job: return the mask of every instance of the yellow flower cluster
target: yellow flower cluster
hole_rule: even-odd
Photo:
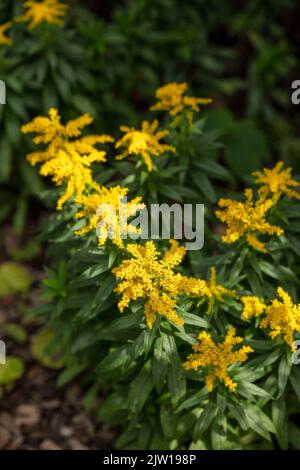
[[[123,198],[127,198],[128,188],[120,186],[104,187],[97,184],[93,179],[91,167],[93,163],[106,161],[106,151],[98,149],[97,145],[113,142],[113,137],[106,135],[82,136],[83,129],[93,121],[90,115],[86,114],[63,125],[56,109],[50,109],[48,117],[38,117],[21,128],[24,133],[37,133],[33,140],[36,145],[44,144],[46,149],[28,154],[28,161],[33,165],[41,163],[40,174],[51,177],[57,186],[65,185],[64,192],[57,204],[58,210],[72,196],[78,206],[77,219],[84,219],[85,225],[75,233],[81,235],[96,229],[100,246],[104,245],[109,238],[125,254],[125,258],[113,271],[118,280],[115,292],[120,295],[118,306],[121,313],[134,301],[143,299],[146,324],[151,329],[159,316],[165,318],[178,326],[184,325],[184,319],[178,314],[177,303],[181,296],[186,296],[199,303],[207,301],[207,312],[211,313],[215,304],[224,301],[225,297],[237,297],[236,292],[217,283],[216,269],[213,267],[208,281],[183,275],[175,270],[181,263],[186,251],[174,240],[170,240],[170,248],[163,254],[159,253],[153,241],[148,241],[144,245],[124,242],[124,238],[138,233],[138,228],[128,223],[128,219],[144,208],[141,198],[137,197],[123,205]],[[264,242],[258,239],[259,234],[280,236],[284,231],[279,227],[271,224],[266,220],[270,210],[283,195],[300,199],[299,193],[294,189],[298,184],[291,176],[291,169],[282,170],[282,162],[273,169],[255,173],[256,181],[260,186],[256,200],[251,189],[245,190],[245,202],[221,199],[216,216],[228,226],[222,241],[232,243],[242,238],[252,247],[262,252],[266,252]],[[215,343],[210,333],[202,332],[198,335],[198,342],[184,364],[184,368],[196,370],[204,368],[206,385],[210,393],[219,379],[233,393],[237,386],[228,372],[228,367],[233,364],[246,361],[253,348],[244,345],[236,348],[244,339],[236,335],[236,328],[230,327],[223,342]],[[274,339],[281,337],[293,349],[294,333],[300,333],[300,305],[293,304],[291,297],[281,288],[277,288],[280,300],[275,299],[268,305],[260,298],[252,296],[240,297],[244,307],[242,315],[244,320],[262,316],[260,327],[269,330],[270,337]],[[167,152],[175,152],[175,148],[161,141],[170,134],[168,130],[159,131],[156,119],[152,123],[144,121],[139,129],[123,126],[120,130],[125,133],[114,145],[123,152],[116,158],[121,159],[131,156],[141,156],[149,172],[154,168],[153,158]],[[207,104],[210,100],[186,96],[187,85],[172,83],[157,90],[156,96],[159,102],[151,109],[168,111],[175,119],[187,118],[191,122],[200,104]]]
[[[33,29],[37,27],[40,23],[45,22],[50,23],[48,24],[62,25],[64,20],[60,19],[65,15],[68,8],[68,5],[62,3],[58,0],[48,0],[38,1],[28,0],[23,3],[24,8],[26,8],[26,12],[21,17],[15,18],[15,21],[29,23],[29,29]]]
[[[193,346],[193,352],[188,356],[184,366],[187,369],[192,369],[197,371],[200,368],[207,368],[207,373],[205,377],[206,385],[209,392],[213,390],[216,380],[219,380],[224,383],[227,388],[232,391],[235,391],[237,384],[230,377],[226,368],[231,364],[241,362],[245,362],[248,358],[249,353],[253,352],[252,348],[244,345],[238,350],[233,351],[233,348],[237,345],[243,342],[243,338],[236,336],[236,329],[230,326],[224,341],[221,343],[215,344],[210,334],[206,332],[201,332],[198,337],[199,343]]]
[[[6,31],[10,29],[14,22],[19,23],[28,23],[28,29],[34,29],[40,24],[44,22],[57,25],[59,26],[63,24],[63,20],[61,19],[66,13],[69,7],[68,5],[62,3],[58,0],[46,0],[40,1],[28,0],[23,3],[23,7],[26,9],[25,13],[21,16],[13,18],[13,21],[9,21],[1,25],[0,26],[0,45],[12,45],[12,40],[5,35]]]
[[[279,236],[283,234],[283,229],[277,226],[269,224],[266,219],[269,210],[274,205],[274,201],[270,199],[262,199],[260,198],[255,202],[253,192],[251,189],[245,189],[245,202],[228,199],[219,199],[218,206],[223,210],[217,210],[216,215],[221,221],[227,225],[226,233],[222,236],[222,240],[230,245],[244,236],[248,245],[257,250],[262,252],[266,252],[265,244],[257,238],[257,234],[274,235]]]
[[[126,201],[126,204],[123,204],[123,198],[127,196],[128,188],[117,186],[110,188],[102,187],[97,186],[92,194],[82,196],[79,202],[84,208],[75,215],[79,219],[84,218],[88,220],[88,224],[76,232],[77,235],[82,235],[93,229],[97,229],[98,233],[99,244],[103,246],[109,237],[119,248],[124,248],[124,243],[122,237],[126,238],[131,235],[138,233],[139,229],[127,223],[128,218],[134,216],[138,211],[142,210],[145,206],[141,201],[141,197],[137,197],[130,201]]]
[[[216,210],[216,216],[227,225],[226,233],[221,239],[226,243],[233,243],[243,237],[249,246],[260,252],[266,252],[265,244],[257,238],[259,234],[281,236],[284,232],[282,228],[271,224],[266,219],[270,209],[274,207],[283,195],[300,200],[300,193],[294,189],[300,185],[291,175],[292,168],[283,169],[283,162],[278,162],[273,169],[269,169],[265,168],[261,171],[254,172],[255,181],[259,186],[258,193],[258,197],[255,201],[252,189],[246,189],[245,194],[246,202],[241,202],[228,199],[220,199],[218,203],[220,210]]]
[[[236,297],[236,292],[233,290],[228,289],[221,285],[216,283],[216,269],[217,268],[213,267],[211,269],[211,273],[209,281],[206,286],[205,295],[207,296],[209,305],[208,306],[209,313],[212,309],[216,301],[222,302],[224,301],[224,297]]]
[[[57,208],[60,210],[65,202],[73,196],[79,201],[86,188],[95,186],[92,176],[91,165],[96,162],[106,162],[106,151],[96,149],[96,144],[101,144],[113,142],[113,137],[106,135],[92,135],[84,137],[80,137],[83,128],[91,123],[93,118],[87,114],[85,114],[74,120],[69,121],[66,125],[62,125],[57,110],[53,108],[49,110],[49,117],[37,117],[31,122],[25,125],[21,129],[23,133],[35,133],[39,134],[33,140],[35,144],[47,144],[45,151],[34,152],[26,156],[28,160],[33,166],[37,163],[42,163],[40,170],[40,174],[44,176],[51,176],[55,184],[59,186],[66,184],[66,190],[58,201]]]
[[[121,312],[128,306],[130,302],[139,298],[146,298],[145,309],[146,322],[149,328],[153,326],[156,314],[167,318],[178,326],[185,324],[183,320],[176,312],[176,297],[183,295],[187,295],[191,297],[198,297],[204,299],[208,299],[208,312],[210,312],[216,300],[223,302],[225,296],[236,296],[235,292],[216,284],[216,277],[215,268],[213,268],[210,280],[207,284],[205,280],[184,276],[179,273],[174,273],[174,268],[180,264],[185,253],[185,248],[179,246],[177,241],[171,240],[171,247],[161,258],[152,240],[147,242],[144,246],[133,244],[128,245],[126,249],[132,257],[122,262],[122,264],[113,271],[116,276],[122,280],[116,289],[117,293],[122,295],[122,298],[118,305]]]
[[[270,330],[269,336],[273,339],[281,335],[286,343],[294,350],[293,342],[294,332],[300,332],[300,304],[297,305],[293,304],[291,297],[280,286],[277,291],[278,296],[282,301],[274,299],[266,309],[266,314],[260,324],[260,328],[269,328]]]
[[[37,133],[33,140],[36,145],[44,144],[46,149],[28,154],[27,159],[33,165],[41,163],[40,173],[45,176],[50,176],[57,185],[66,185],[66,189],[56,205],[59,210],[69,198],[73,197],[79,208],[75,218],[84,219],[85,225],[75,233],[81,235],[96,229],[100,246],[104,245],[109,238],[114,244],[131,255],[131,259],[126,259],[114,272],[122,281],[117,288],[117,292],[122,295],[119,305],[121,313],[130,302],[139,298],[145,298],[145,315],[148,326],[152,328],[157,314],[165,317],[179,325],[183,325],[183,320],[176,312],[176,297],[186,295],[208,301],[208,311],[211,311],[216,301],[222,302],[225,296],[235,296],[234,292],[216,283],[216,271],[213,267],[209,282],[199,279],[183,276],[174,272],[174,268],[180,264],[185,252],[184,248],[180,248],[177,242],[171,240],[171,248],[161,257],[152,242],[148,242],[143,247],[132,243],[126,246],[124,239],[138,233],[138,228],[128,223],[128,219],[145,207],[139,196],[123,205],[123,199],[128,193],[128,188],[119,186],[108,188],[99,185],[93,180],[91,166],[94,162],[102,162],[106,160],[106,152],[97,149],[96,145],[112,142],[113,138],[106,135],[81,136],[83,129],[93,121],[90,115],[86,114],[63,125],[56,109],[50,109],[48,116],[40,116],[22,127],[23,133]],[[116,148],[125,147],[124,152],[117,158],[124,158],[129,155],[141,155],[150,171],[153,167],[152,158],[166,151],[176,151],[172,146],[162,143],[161,140],[168,135],[168,131],[157,131],[158,121],[151,123],[144,121],[140,130],[126,127],[120,128],[126,133],[116,144]]]
[[[12,40],[5,34],[11,27],[13,23],[10,21],[0,25],[0,45],[10,45],[12,44]]]
[[[125,150],[115,158],[121,160],[129,156],[141,156],[145,163],[149,172],[153,171],[153,162],[152,158],[160,155],[166,152],[174,152],[177,150],[172,146],[161,142],[162,139],[169,135],[169,130],[157,131],[159,121],[155,120],[151,123],[144,121],[142,122],[141,129],[136,129],[132,127],[122,126],[120,129],[125,135],[118,140],[115,145],[118,150],[121,146]]]
[[[264,304],[262,300],[256,297],[242,297],[241,299],[244,305],[244,309],[242,315],[243,319],[248,319],[252,317],[257,317],[264,313],[264,317],[260,322],[260,327],[263,329],[270,329],[269,335],[273,340],[281,335],[285,342],[294,350],[293,342],[295,333],[300,333],[300,304],[294,304],[289,294],[282,289],[282,287],[278,287],[277,291],[278,297],[282,300],[275,299],[271,301],[270,305]]]
[[[260,185],[259,193],[262,198],[266,198],[271,197],[276,203],[283,195],[300,200],[300,193],[294,190],[295,187],[299,187],[299,182],[293,179],[291,175],[292,169],[288,168],[282,170],[283,166],[283,162],[278,162],[273,169],[264,168],[262,172],[254,172],[253,174],[255,177],[255,182]]]
[[[188,294],[193,297],[198,297],[203,300],[207,299],[208,305],[207,313],[211,313],[216,302],[216,301],[223,302],[225,297],[231,297],[235,298],[237,296],[235,291],[225,288],[222,284],[217,284],[216,279],[216,267],[211,268],[210,278],[208,282],[200,279],[183,276],[182,277],[179,284],[179,290],[181,293]]]
[[[131,301],[143,298],[146,300],[145,307],[145,314],[148,327],[152,328],[155,321],[155,315],[157,314],[167,318],[177,325],[183,325],[183,320],[176,312],[176,297],[179,292],[179,285],[182,275],[174,273],[174,268],[180,264],[185,254],[185,249],[179,246],[176,241],[170,241],[171,247],[161,259],[153,241],[149,241],[143,246],[133,244],[129,244],[125,249],[132,257],[123,261],[113,272],[121,281],[115,291],[122,296],[118,306],[122,313]]]
[[[175,118],[172,123],[173,126],[177,125],[182,115],[185,114],[188,120],[189,124],[192,124],[194,113],[200,111],[200,105],[206,105],[212,102],[212,100],[208,98],[202,98],[187,96],[186,92],[189,86],[185,83],[170,83],[157,89],[156,94],[157,103],[150,108],[153,111],[167,111],[171,116]]]
[[[261,315],[265,310],[266,306],[263,302],[263,300],[255,296],[242,296],[240,300],[242,301],[243,305],[243,311],[242,315],[243,319],[247,320],[253,317],[257,317]]]

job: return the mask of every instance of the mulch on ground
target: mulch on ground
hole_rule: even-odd
[[[27,323],[20,312],[25,309],[29,311],[36,304],[39,295],[38,288],[33,287],[25,299],[17,296],[0,300],[0,326],[7,322],[22,323],[25,327],[29,338],[23,345],[5,336],[0,337],[6,341],[7,355],[14,355],[23,359],[26,367],[25,374],[20,378],[11,391],[5,393],[0,402],[0,450],[35,450],[40,449],[57,450],[111,449],[116,438],[116,431],[111,430],[105,425],[97,423],[84,409],[83,402],[84,392],[79,383],[74,382],[64,387],[57,387],[57,378],[60,371],[47,369],[40,364],[31,356],[29,347],[30,339],[41,325],[30,322]],[[33,271],[37,286],[39,285],[39,278],[41,274]]]

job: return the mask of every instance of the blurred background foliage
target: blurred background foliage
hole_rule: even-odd
[[[143,110],[153,103],[153,92],[159,86],[170,81],[188,81],[194,95],[212,97],[215,104],[203,112],[206,128],[223,144],[213,156],[228,167],[237,182],[244,180],[251,171],[280,158],[298,169],[300,142],[297,132],[300,116],[297,106],[291,104],[291,82],[298,77],[300,35],[297,23],[297,0],[258,1],[232,0],[207,2],[203,0],[130,0],[101,2],[90,0],[72,2],[63,27],[44,24],[30,32],[25,24],[15,24],[11,30],[12,46],[0,46],[0,78],[7,83],[7,104],[0,107],[0,222],[12,214],[15,230],[21,234],[32,199],[41,193],[42,182],[23,158],[32,144],[18,131],[21,125],[37,114],[45,114],[50,106],[57,106],[65,120],[88,111],[95,117],[94,128],[99,132],[116,132],[120,124],[137,124],[145,115]],[[0,24],[23,12],[21,0],[0,0]]]

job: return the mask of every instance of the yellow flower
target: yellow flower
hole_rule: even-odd
[[[160,155],[166,152],[175,152],[175,148],[173,146],[159,142],[164,138],[169,135],[169,131],[166,130],[162,131],[157,131],[158,121],[154,120],[152,123],[145,121],[142,122],[141,129],[136,129],[132,127],[121,126],[120,130],[126,134],[118,140],[116,144],[116,148],[124,147],[125,149],[121,154],[116,157],[119,161],[131,155],[137,156],[141,156],[145,163],[149,172],[153,170],[153,163],[152,158]]]
[[[12,40],[8,37],[5,34],[8,29],[12,26],[12,22],[10,21],[0,25],[0,45],[10,45],[12,44]]]
[[[247,361],[249,353],[253,352],[252,348],[248,346],[244,346],[238,350],[233,351],[233,347],[243,342],[243,338],[235,336],[236,332],[235,328],[230,327],[223,343],[215,344],[211,337],[211,335],[206,332],[201,332],[198,337],[199,343],[193,346],[193,352],[188,356],[184,366],[187,369],[197,370],[200,368],[208,367],[205,379],[208,391],[211,392],[215,385],[217,379],[224,383],[227,388],[232,391],[235,391],[237,383],[233,382],[229,375],[228,376],[227,367],[231,364]]]
[[[88,219],[87,225],[75,233],[81,235],[97,228],[98,232],[99,244],[104,245],[109,236],[118,247],[123,248],[124,244],[122,236],[130,235],[138,233],[139,229],[127,223],[127,218],[134,216],[138,211],[143,209],[146,206],[141,202],[141,198],[137,197],[130,201],[126,201],[126,206],[123,202],[123,198],[128,194],[128,188],[117,186],[111,188],[99,187],[95,188],[96,192],[89,195],[83,195],[79,202],[84,208],[75,215],[79,219],[84,218]]]
[[[270,196],[273,200],[277,202],[280,198],[283,195],[300,200],[300,193],[291,188],[299,187],[299,183],[291,177],[292,168],[287,168],[282,171],[283,162],[278,162],[273,169],[264,168],[262,172],[257,171],[253,173],[255,180],[257,184],[261,185],[259,192],[261,196],[265,198]]]
[[[44,0],[40,2],[38,1],[28,0],[23,3],[23,6],[28,10],[21,17],[15,18],[15,21],[22,22],[29,22],[29,29],[33,29],[43,22],[46,22],[50,24],[62,25],[64,21],[60,18],[65,15],[68,8],[66,4],[61,3],[57,0]]]
[[[217,268],[213,267],[211,269],[211,273],[209,283],[207,283],[206,295],[208,299],[209,303],[208,311],[211,311],[216,301],[222,302],[224,301],[224,297],[236,297],[236,292],[233,290],[228,289],[221,285],[216,283],[216,269]]]
[[[94,185],[92,176],[91,165],[96,162],[106,162],[106,151],[96,149],[96,144],[102,144],[113,141],[112,137],[105,135],[92,135],[83,137],[79,137],[84,127],[92,122],[93,118],[87,114],[85,114],[78,118],[70,121],[65,125],[61,124],[60,117],[57,110],[53,108],[49,110],[49,117],[38,116],[31,122],[23,126],[21,130],[24,134],[31,133],[35,133],[39,134],[32,140],[36,144],[47,144],[45,151],[34,152],[27,155],[27,159],[33,166],[38,163],[42,163],[40,170],[40,174],[44,176],[51,176],[55,184],[59,186],[66,184],[66,189],[64,193],[57,203],[57,208],[60,210],[67,199],[73,196],[80,198],[87,187]]]
[[[266,305],[264,304],[263,300],[255,296],[242,296],[241,299],[242,302],[244,307],[243,310],[242,317],[246,320],[253,317],[257,317],[261,315],[265,310],[266,309]]]
[[[274,339],[281,335],[286,343],[294,350],[293,342],[294,332],[300,332],[300,305],[293,304],[291,297],[280,286],[277,290],[277,294],[281,301],[274,299],[266,309],[265,316],[260,323],[260,328],[270,328],[269,336]]]
[[[48,113],[49,117],[43,116],[39,116],[35,118],[29,123],[22,126],[21,131],[25,134],[34,133],[39,134],[32,140],[36,144],[50,144],[45,153],[51,153],[55,154],[58,149],[64,148],[65,143],[69,142],[69,139],[80,136],[83,128],[89,125],[93,122],[93,118],[88,113],[84,114],[78,118],[70,121],[64,126],[61,122],[57,109],[51,108]],[[91,139],[91,136],[83,138],[86,139]]]
[[[160,111],[167,111],[174,118],[172,125],[177,125],[179,116],[185,113],[190,124],[192,124],[194,112],[200,111],[200,105],[206,105],[212,102],[212,100],[207,98],[201,98],[186,96],[186,92],[189,86],[185,83],[170,83],[157,89],[156,93],[157,103],[150,108],[153,111],[157,110]]]
[[[164,256],[160,257],[153,241],[149,241],[143,246],[132,244],[127,245],[126,250],[132,257],[123,261],[113,272],[121,281],[115,291],[122,296],[118,306],[121,313],[129,305],[131,301],[141,298],[145,298],[145,313],[147,325],[151,329],[155,321],[157,314],[161,316],[165,317],[177,325],[181,326],[184,322],[176,312],[176,297],[179,292],[178,285],[182,275],[174,273],[174,268],[180,264],[185,254],[185,248],[179,246],[176,241],[170,240],[171,247]]]
[[[94,158],[93,154],[86,156],[87,155],[82,155],[70,148],[67,152],[63,150],[59,150],[56,156],[47,161],[41,166],[40,173],[43,176],[51,176],[54,183],[58,186],[66,184],[66,188],[63,194],[59,199],[57,203],[57,209],[61,210],[64,203],[74,195],[76,196],[76,201],[80,199],[85,190],[89,186],[93,186],[92,172],[90,167],[93,162],[106,162],[105,152],[97,152],[97,156]]]
[[[195,297],[207,298],[208,302],[208,313],[211,313],[216,301],[223,302],[225,297],[236,297],[236,291],[228,289],[221,285],[216,283],[216,267],[211,268],[210,278],[208,282],[200,279],[183,276],[182,277],[179,283],[179,289],[181,293],[188,294]]]
[[[279,236],[283,234],[283,229],[267,222],[266,217],[269,210],[274,204],[274,201],[270,199],[266,200],[260,198],[255,202],[252,189],[246,189],[245,194],[246,201],[242,202],[228,199],[220,199],[218,203],[219,207],[223,210],[216,211],[216,215],[221,221],[227,225],[226,233],[222,236],[222,240],[226,243],[233,243],[244,236],[248,245],[257,250],[266,253],[265,244],[256,238],[258,234],[273,235]]]

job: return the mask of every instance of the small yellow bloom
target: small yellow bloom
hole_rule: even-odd
[[[259,327],[270,329],[269,335],[273,340],[279,336],[282,336],[285,342],[294,350],[293,341],[295,331],[296,332],[300,333],[300,304],[297,305],[293,303],[291,297],[280,286],[277,290],[277,294],[281,301],[274,299],[266,309],[265,316],[261,322]]]
[[[12,44],[12,40],[8,37],[5,35],[6,31],[10,29],[12,25],[12,22],[10,21],[0,25],[0,45],[10,45]]]
[[[124,147],[125,149],[121,154],[116,157],[119,161],[129,156],[141,156],[145,163],[149,172],[153,170],[153,162],[152,158],[160,155],[166,152],[175,152],[175,148],[172,146],[161,142],[162,139],[169,135],[169,131],[166,130],[162,131],[157,131],[159,121],[155,120],[151,123],[144,121],[142,122],[141,129],[136,129],[132,127],[121,126],[120,130],[126,134],[116,142],[116,148]]]
[[[258,239],[257,236],[252,233],[248,233],[246,236],[246,240],[248,245],[258,251],[265,253],[266,251],[265,244]]]
[[[61,124],[61,119],[56,108],[51,108],[48,113],[49,117],[39,116],[33,119],[33,121],[22,126],[21,131],[26,134],[31,133],[39,134],[32,140],[37,145],[41,143],[50,144],[45,153],[46,154],[52,153],[55,154],[58,149],[64,148],[65,143],[69,142],[71,138],[75,138],[81,135],[82,129],[93,122],[93,118],[88,114],[84,114],[78,118],[70,121],[65,125]],[[97,142],[90,142],[91,139],[95,139],[96,136],[89,136],[83,138],[84,142],[93,144]],[[103,143],[106,141],[112,141],[111,136],[103,141],[103,136],[97,136],[97,139],[102,139],[98,143]],[[37,161],[41,161],[38,158]]]
[[[123,204],[123,198],[128,194],[128,188],[117,186],[111,188],[97,187],[95,192],[89,195],[83,195],[78,202],[83,206],[83,209],[76,214],[77,219],[85,218],[89,221],[86,226],[76,232],[77,235],[82,235],[92,230],[97,228],[98,232],[99,244],[104,245],[108,238],[112,239],[112,242],[120,248],[124,247],[122,236],[135,234],[139,232],[138,228],[128,224],[127,219],[135,215],[138,211],[142,210],[145,206],[141,201],[141,197],[137,197],[130,201],[126,201],[126,204]]]
[[[57,0],[44,0],[40,2],[38,1],[28,0],[23,3],[23,6],[28,10],[21,17],[15,18],[15,21],[22,22],[29,22],[28,29],[33,29],[37,27],[40,23],[45,22],[51,24],[62,25],[64,21],[60,18],[65,15],[68,8],[68,5],[61,3]]]
[[[145,298],[145,314],[148,327],[152,328],[157,314],[161,316],[165,317],[177,325],[183,325],[183,320],[176,312],[176,297],[179,293],[178,285],[181,279],[181,275],[174,273],[174,268],[180,264],[185,253],[185,248],[179,246],[176,241],[170,240],[171,247],[164,256],[160,257],[153,241],[149,241],[143,246],[132,244],[127,245],[126,250],[132,257],[123,261],[113,272],[121,281],[115,291],[122,296],[118,306],[121,312],[129,305],[131,301],[141,298]]]
[[[200,111],[200,105],[206,105],[212,102],[212,100],[208,98],[200,98],[188,96],[186,94],[188,87],[187,83],[170,83],[157,89],[156,93],[157,103],[150,108],[153,111],[167,111],[174,118],[172,125],[177,125],[179,116],[185,113],[190,124],[192,124],[194,113]]]
[[[252,189],[246,189],[245,194],[246,201],[242,202],[229,199],[220,199],[218,205],[222,210],[216,211],[216,215],[221,221],[227,225],[226,233],[222,236],[222,240],[230,245],[244,236],[248,245],[257,250],[266,253],[265,244],[256,238],[258,234],[273,235],[279,236],[283,234],[283,229],[267,222],[266,218],[269,210],[274,205],[274,201],[270,199],[264,199],[260,198],[255,202]]]
[[[40,174],[45,177],[50,176],[55,184],[59,186],[66,184],[66,188],[63,194],[59,199],[57,203],[57,209],[61,210],[64,203],[73,196],[76,195],[76,201],[78,201],[88,186],[93,187],[93,183],[92,172],[90,167],[93,162],[106,162],[105,152],[97,152],[96,155],[82,155],[70,148],[67,152],[63,150],[59,150],[56,156],[43,163],[40,170]]]
[[[216,301],[222,302],[224,301],[224,297],[236,297],[236,292],[233,290],[228,289],[221,285],[216,283],[216,269],[217,268],[213,267],[211,269],[211,273],[209,282],[207,284],[206,295],[208,299],[209,303],[208,311],[211,311]]]
[[[208,301],[208,313],[211,313],[216,301],[223,302],[225,297],[236,297],[236,291],[228,289],[221,285],[216,283],[216,267],[211,268],[210,278],[208,282],[201,279],[183,276],[179,284],[180,293],[184,293],[194,297],[206,298]]]
[[[300,200],[300,193],[292,189],[300,186],[299,182],[293,179],[291,175],[292,168],[287,168],[282,170],[283,166],[283,162],[278,162],[273,169],[264,168],[262,172],[257,171],[253,173],[256,183],[260,185],[259,193],[263,198],[271,197],[276,203],[282,195],[286,195],[286,196]]]
[[[200,368],[208,367],[205,379],[208,391],[211,392],[215,385],[216,380],[219,380],[224,383],[227,388],[232,391],[235,391],[237,384],[230,377],[227,371],[227,367],[231,364],[239,362],[245,362],[248,358],[248,354],[254,351],[250,346],[244,346],[238,350],[233,351],[233,347],[243,342],[243,338],[235,336],[236,332],[235,328],[230,327],[223,343],[215,344],[210,335],[206,332],[201,332],[198,337],[199,343],[193,346],[193,353],[188,356],[184,366],[187,369],[197,370]]]
[[[57,110],[53,108],[49,110],[49,117],[38,116],[32,121],[21,128],[22,133],[37,133],[38,135],[32,140],[37,145],[42,143],[47,145],[46,150],[31,153],[27,155],[27,159],[33,166],[41,162],[40,174],[44,176],[51,176],[55,184],[59,186],[66,184],[66,189],[62,196],[56,204],[59,211],[65,202],[73,196],[80,199],[86,188],[94,185],[92,174],[91,165],[96,162],[106,162],[106,151],[96,149],[96,145],[114,141],[113,138],[107,135],[92,135],[83,137],[79,137],[83,128],[91,123],[93,119],[90,115],[85,114],[78,118],[70,121],[65,125],[61,124],[60,117]]]
[[[251,318],[260,316],[265,310],[266,309],[266,305],[264,304],[263,300],[255,296],[242,296],[241,299],[242,302],[244,307],[243,310],[242,317],[246,320]]]

